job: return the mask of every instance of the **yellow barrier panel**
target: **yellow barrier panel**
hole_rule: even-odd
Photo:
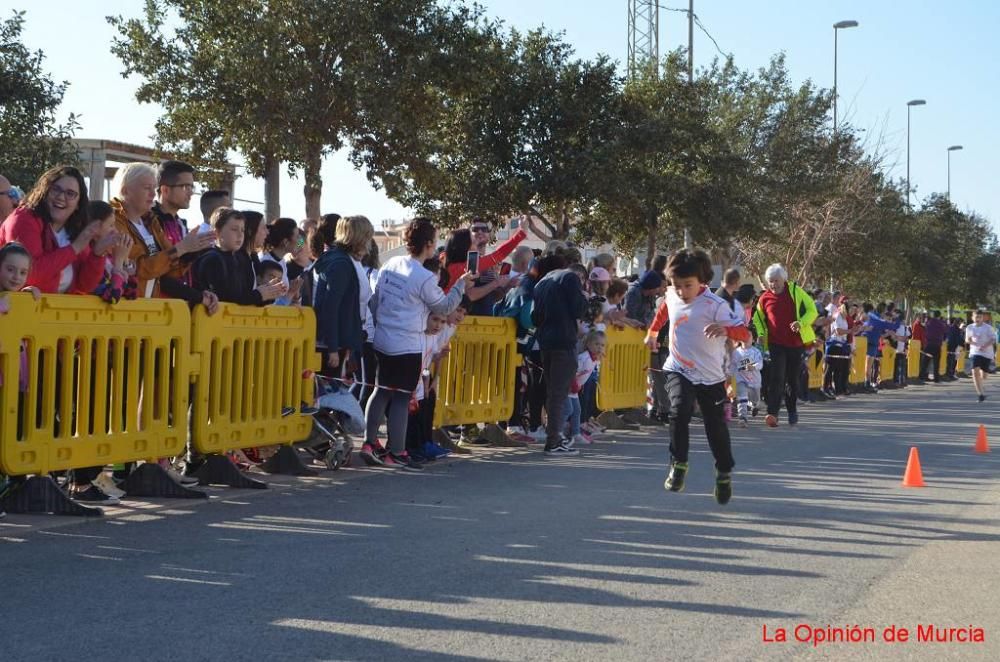
[[[922,347],[921,341],[911,340],[909,343],[907,361],[907,376],[911,379],[915,379],[919,377]]]
[[[315,347],[316,325],[313,309],[277,306],[257,307],[222,304],[215,315],[209,316],[203,307],[198,307],[193,314],[191,349],[199,366],[193,402],[193,446],[201,453],[219,453],[230,449],[300,441],[308,437],[312,428],[312,418],[297,413],[303,402],[312,404],[314,397],[312,372],[320,367]],[[282,417],[284,407],[294,408],[295,413]]]
[[[935,376],[939,381],[943,375],[947,374],[947,361],[948,357],[946,345],[942,344],[939,358],[938,367],[935,371]]]
[[[184,452],[187,435],[188,386],[190,379],[190,313],[185,302],[165,299],[130,301],[109,305],[95,297],[56,295],[46,296],[36,302],[29,293],[8,295],[9,311],[0,327],[0,372],[4,377],[0,392],[0,470],[9,475],[43,474],[54,471],[179,455]],[[20,380],[21,351],[27,363],[27,380]]]
[[[450,342],[450,350],[439,366],[439,379],[433,424],[435,428],[450,425],[507,421],[513,413],[516,383],[516,370],[521,364],[521,356],[517,353],[515,320],[509,318],[499,317],[467,316],[457,329]]]
[[[880,363],[880,367],[879,378],[880,382],[894,382],[895,372],[895,361],[897,353],[894,342],[890,341],[886,341],[883,346],[882,357]]]
[[[644,345],[645,330],[630,328],[621,329],[610,326],[606,329],[607,339],[605,358],[601,363],[597,394],[597,406],[601,411],[645,407],[647,392],[647,370],[650,359],[650,350]]]
[[[854,384],[864,384],[866,380],[866,363],[867,339],[863,337],[855,337],[855,343],[854,352],[851,362],[851,372],[848,382]]]
[[[966,353],[961,347],[956,350],[957,351],[956,360],[956,375],[961,374],[965,372],[965,367]]]
[[[808,357],[807,361],[808,375],[808,388],[811,390],[818,389],[822,389],[823,385],[824,370],[825,362],[824,358],[825,354],[825,349],[823,350],[818,350]]]

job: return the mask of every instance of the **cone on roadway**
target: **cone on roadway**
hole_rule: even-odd
[[[911,447],[907,464],[902,483],[902,487],[925,487],[922,474],[918,451],[916,447]]]
[[[987,439],[987,433],[984,425],[980,425],[974,449],[974,452],[979,453],[988,453],[990,450]]]

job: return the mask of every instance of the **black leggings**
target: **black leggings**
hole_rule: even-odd
[[[366,409],[366,430],[365,443],[375,445],[377,441],[378,429],[388,408],[388,420],[387,424],[388,440],[387,448],[394,454],[401,454],[405,449],[408,419],[408,408],[412,393],[415,389],[421,376],[422,355],[420,353],[396,355],[387,355],[379,352],[376,385],[389,388],[377,388],[375,394],[369,399]]]
[[[724,408],[727,401],[725,382],[708,385],[696,385],[679,373],[667,372],[665,376],[666,396],[669,412],[670,450],[671,458],[676,462],[686,463],[688,459],[690,434],[689,430],[691,417],[696,400],[700,408],[708,441],[715,460],[715,468],[722,473],[729,473],[735,464],[732,454],[730,436],[724,415]]]
[[[848,345],[832,343],[827,345],[827,360],[824,372],[824,390],[832,390],[837,394],[842,394],[846,391],[850,368],[850,349]]]
[[[532,362],[527,364],[528,368],[527,404],[528,412],[529,430],[535,430],[542,426],[542,413],[546,398],[546,382],[543,370],[541,366],[541,358],[539,352],[534,352],[526,358]]]
[[[784,396],[785,405],[789,414],[797,413],[797,397],[802,360],[803,349],[771,344],[769,348],[770,362],[768,373],[767,404],[767,414],[776,416],[780,412],[782,399]]]

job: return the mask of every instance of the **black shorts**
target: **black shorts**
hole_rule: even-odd
[[[988,372],[992,360],[984,356],[975,355],[977,356],[971,356],[973,369],[977,368]]]
[[[422,366],[422,357],[421,353],[390,355],[375,350],[378,363],[375,382],[377,386],[381,386],[415,392],[421,376]]]

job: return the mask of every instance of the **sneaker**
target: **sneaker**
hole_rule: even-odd
[[[570,441],[572,442],[570,445],[571,447],[577,444],[591,444],[594,442],[589,437],[583,434],[579,434],[572,437]]]
[[[758,414],[758,408],[755,404],[751,409],[751,416],[755,418]]]
[[[568,445],[568,442],[564,441],[559,445],[552,448],[548,448],[544,450],[545,455],[550,457],[567,456],[575,456],[579,455],[579,451],[576,449]]]
[[[526,432],[522,426],[513,425],[509,425],[506,430],[507,434],[512,437],[516,435],[526,435]]]
[[[95,503],[105,505],[116,505],[120,503],[118,499],[106,494],[93,484],[90,484],[85,490],[71,491],[69,495],[72,500],[88,503]]]
[[[282,407],[281,414],[281,418],[287,417],[295,413],[296,413],[296,409],[293,407],[284,406],[286,407]]]
[[[299,410],[299,413],[304,416],[312,416],[320,412],[320,410],[318,407],[307,405],[306,403],[302,403]]]
[[[746,416],[741,416],[739,420],[739,427],[744,428],[748,427],[748,420]]]
[[[986,397],[985,395],[979,395],[978,398],[978,402],[980,402],[980,403],[985,401]]]
[[[826,397],[831,400],[837,400],[837,396],[835,392],[831,389],[827,389],[827,390],[823,392]]]
[[[788,415],[788,425],[795,425],[798,423],[799,419],[797,412],[793,413],[789,412]]]
[[[686,474],[688,470],[688,463],[671,462],[669,472],[664,484],[664,488],[673,492],[680,492],[684,490]]]
[[[407,451],[408,455],[412,461],[418,464],[423,465],[436,460],[436,456],[425,454],[422,449],[418,450]]]
[[[384,466],[399,468],[410,471],[418,471],[423,469],[422,465],[409,455],[406,450],[399,454],[389,453],[383,458]]]
[[[774,415],[768,414],[765,418],[765,422],[768,427],[775,428],[778,426],[778,418]]]
[[[731,473],[718,473],[716,480],[714,492],[714,497],[718,504],[725,505],[730,501],[733,492],[732,485]]]
[[[532,438],[538,442],[545,442],[547,439],[547,433],[544,427],[539,427],[534,430],[528,433],[528,436]]]
[[[450,451],[439,446],[431,441],[429,441],[424,443],[421,449],[421,454],[430,459],[435,460],[439,458],[444,457],[450,454]]]
[[[197,476],[182,474],[171,468],[165,468],[167,475],[182,486],[191,486],[199,484],[200,480]]]
[[[360,456],[367,466],[385,466],[383,458],[382,448],[368,443],[364,443],[359,454]]]
[[[102,473],[91,483],[101,491],[111,497],[119,499],[125,495],[125,491],[118,488],[110,474],[106,473]]]

